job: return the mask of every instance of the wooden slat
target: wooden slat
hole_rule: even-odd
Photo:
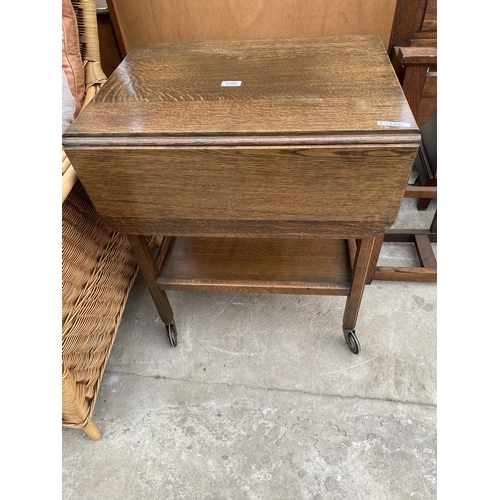
[[[348,295],[350,290],[349,258],[347,254],[345,240],[322,240],[275,238],[217,238],[177,237],[173,243],[162,274],[157,281],[159,287],[163,289],[209,291],[228,291],[268,293],[298,293],[334,295]]]
[[[435,46],[437,38],[437,31],[421,31],[413,33],[413,38],[411,39],[433,40],[433,43],[429,45]]]
[[[400,60],[402,64],[406,66],[411,65],[437,65],[437,47],[399,47],[398,54]]]
[[[422,90],[425,82],[426,74],[427,70],[425,65],[410,65],[405,67],[405,74],[402,86],[406,98],[414,116],[416,117],[418,113]],[[418,125],[421,126],[422,122]]]
[[[433,32],[437,31],[437,0],[428,0],[424,17],[422,24],[421,31],[424,32]]]
[[[431,230],[423,229],[391,229],[386,232],[384,236],[384,242],[401,243],[415,243],[415,236],[419,235],[423,235],[429,238],[432,244],[437,242],[437,234]]]
[[[420,30],[424,13],[424,12],[421,6],[425,0],[397,0],[393,20],[391,34],[389,44],[390,48],[397,46],[409,46],[412,36],[414,32]]]
[[[437,41],[436,37],[432,38],[418,38],[418,36],[415,36],[417,37],[411,39],[409,46],[412,47],[436,47],[437,45]],[[425,34],[428,35],[428,33]]]
[[[382,245],[380,240],[378,247],[376,238],[370,267],[367,278],[367,285],[374,280],[395,281],[424,282],[433,282],[437,281],[437,262],[430,243],[437,243],[437,234],[428,230],[422,229],[400,229],[398,230],[390,230],[384,234],[382,238],[384,243],[407,243],[414,244],[421,263],[421,267],[415,267],[411,266],[407,267],[376,266]]]
[[[421,267],[389,267],[381,266],[376,268],[373,278],[374,280],[389,281],[423,282],[437,282],[437,269],[425,269]]]
[[[437,198],[437,186],[414,186],[408,185],[405,191],[404,198]]]
[[[437,262],[432,248],[431,243],[428,237],[424,235],[415,235],[415,245],[420,262],[422,267],[426,268],[430,268],[437,269]]]

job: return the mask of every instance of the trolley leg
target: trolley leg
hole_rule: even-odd
[[[375,271],[378,261],[384,240],[385,232],[374,238],[374,244],[370,261],[367,273],[366,284],[371,284]]]
[[[177,343],[177,334],[172,310],[169,302],[166,293],[158,287],[157,282],[159,273],[152,255],[151,254],[146,237],[138,235],[132,235],[128,234],[127,237],[130,243],[153,300],[156,306],[159,315],[161,319],[166,325],[168,337],[170,342],[174,347]]]
[[[360,346],[355,333],[355,327],[366,282],[376,238],[373,237],[360,240],[357,247],[356,255],[352,273],[351,290],[346,302],[343,321],[343,329],[346,342],[350,350],[355,354],[359,354],[360,350]]]

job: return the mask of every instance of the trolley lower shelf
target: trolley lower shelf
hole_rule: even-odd
[[[351,288],[350,264],[347,240],[268,238],[237,238],[171,237],[164,249],[164,264],[157,282],[159,288],[165,290],[183,290],[305,294],[349,296]]]
[[[188,290],[197,291],[332,295],[347,296],[342,327],[346,342],[352,353],[359,354],[360,346],[355,333],[355,327],[373,249],[375,236],[358,240],[348,239],[264,238],[180,237],[164,236],[155,257],[150,251],[147,236],[128,234],[127,236],[136,256],[158,312],[167,329],[168,338],[172,346],[177,346],[177,330],[172,309],[164,290]]]

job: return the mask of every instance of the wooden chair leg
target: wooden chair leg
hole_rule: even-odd
[[[432,198],[420,198],[417,203],[417,209],[420,211],[428,210],[427,209],[429,206],[431,199]],[[435,177],[433,178],[428,180],[424,185],[426,187],[437,186],[437,178]]]
[[[434,215],[433,219],[431,223],[430,230],[431,233],[437,233],[437,209]]]
[[[167,325],[174,324],[173,312],[165,292],[158,287],[157,282],[159,273],[152,255],[151,254],[146,237],[134,235],[127,235],[135,256],[157,309],[159,315],[162,321]]]
[[[419,175],[421,186],[426,187],[437,187],[437,183],[436,174],[433,170],[430,162],[428,158],[427,153],[423,144],[420,144],[418,155],[420,160],[420,164],[416,164]],[[422,211],[427,210],[431,200],[431,198],[421,197],[417,202],[417,210]]]

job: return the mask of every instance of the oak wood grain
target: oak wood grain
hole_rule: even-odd
[[[419,148],[415,146],[330,147],[326,146],[292,147],[160,148],[90,148],[71,151],[73,163],[81,166],[79,176],[102,219],[113,228],[126,233],[215,236],[251,236],[363,238],[384,232],[396,219],[412,165]]]
[[[327,134],[392,134],[411,135],[418,140],[418,129],[380,39],[375,36],[273,40],[255,40],[142,45],[135,47],[109,79],[96,97],[67,129],[65,138],[108,137],[110,141],[123,137],[208,136]],[[379,121],[409,123],[409,127],[403,129],[379,125]],[[222,87],[221,82],[230,80],[242,82],[240,87]]]
[[[348,295],[350,290],[350,280],[346,242],[342,240],[333,240],[245,238],[182,238],[176,237],[172,244],[163,272],[157,281],[159,288],[179,290],[220,291],[240,291],[264,293],[300,293],[330,295]]]

